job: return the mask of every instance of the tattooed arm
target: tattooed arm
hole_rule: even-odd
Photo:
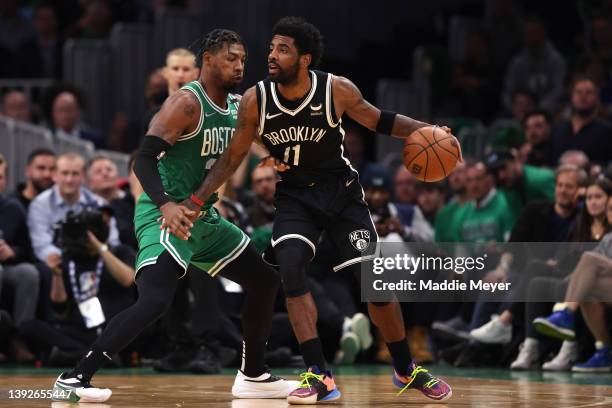
[[[159,228],[168,227],[169,232],[182,239],[188,239],[191,222],[189,218],[192,214],[190,210],[171,201],[165,192],[157,167],[157,163],[166,151],[170,150],[182,134],[192,131],[198,124],[200,111],[198,99],[189,91],[178,91],[167,99],[159,112],[152,120],[146,137],[137,155],[134,167],[135,172],[145,192],[158,207],[162,213],[163,221]]]
[[[233,174],[248,152],[253,141],[255,141],[259,118],[258,115],[256,92],[254,86],[245,92],[239,106],[238,117],[235,132],[228,147],[215,163],[202,184],[194,194],[199,199],[204,202]],[[198,209],[197,205],[190,200],[185,200],[181,204],[193,210]]]

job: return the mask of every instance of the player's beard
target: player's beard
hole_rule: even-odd
[[[228,83],[223,84],[223,89],[228,93],[234,93],[232,94],[238,93],[239,85],[239,83],[232,82],[228,82]]]
[[[297,81],[299,70],[299,62],[297,62],[286,70],[278,66],[278,74],[275,78],[271,77],[272,81],[282,85],[286,85],[291,84]]]

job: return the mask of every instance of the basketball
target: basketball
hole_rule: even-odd
[[[453,135],[449,134],[438,126],[429,126],[418,129],[408,136],[405,140],[403,152],[403,162],[407,169],[419,180],[425,182],[437,182],[447,177],[455,168],[461,157],[461,149],[458,141]]]

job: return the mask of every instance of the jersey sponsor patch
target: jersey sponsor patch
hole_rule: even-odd
[[[360,252],[364,252],[368,248],[370,241],[370,231],[363,229],[359,229],[349,233],[349,240],[353,247]]]

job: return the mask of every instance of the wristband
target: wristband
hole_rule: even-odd
[[[109,250],[109,248],[107,244],[102,244],[100,248],[99,249],[99,253],[101,254]]]
[[[393,126],[397,113],[390,111],[382,110],[379,120],[376,127],[376,132],[382,134],[391,135],[392,133]]]
[[[204,201],[203,201],[193,194],[190,196],[190,200],[201,208],[205,205]]]

